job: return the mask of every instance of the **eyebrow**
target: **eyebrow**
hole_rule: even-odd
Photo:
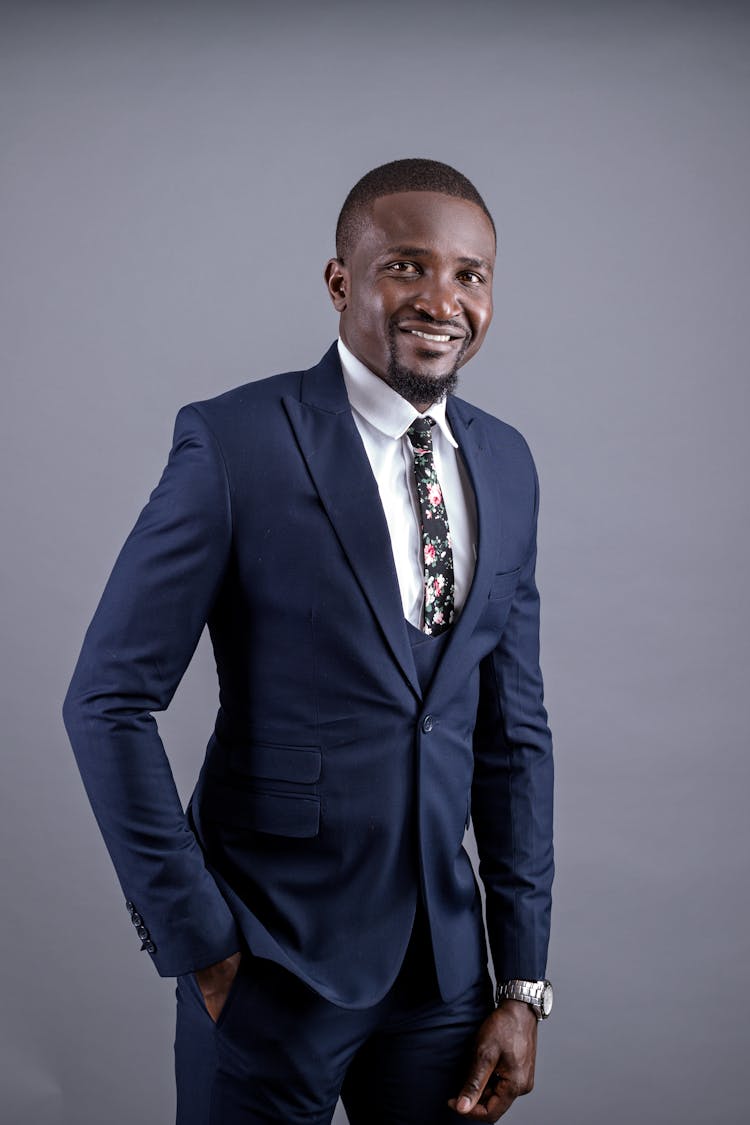
[[[419,247],[409,246],[394,246],[388,248],[384,253],[385,256],[396,255],[406,257],[427,257],[431,253],[428,249]],[[491,272],[492,270],[490,263],[481,258],[467,257],[459,257],[457,260],[460,264],[475,268],[482,269]]]
[[[462,264],[476,268],[483,269],[491,272],[492,268],[490,263],[480,258],[461,257],[457,260]]]

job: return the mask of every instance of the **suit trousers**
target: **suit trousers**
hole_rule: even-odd
[[[426,923],[420,910],[400,973],[385,998],[368,1009],[350,1010],[331,1004],[278,964],[245,953],[222,1012],[215,1024],[207,1012],[194,975],[178,977],[175,1052],[177,1088],[177,1125],[328,1125],[341,1095],[351,1125],[445,1125],[461,1120],[445,1103],[457,1095],[465,1079],[479,1025],[492,1008],[491,984],[486,969],[464,994],[447,1004],[439,996]]]

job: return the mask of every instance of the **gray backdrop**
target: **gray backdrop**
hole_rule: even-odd
[[[354,180],[377,162],[411,154],[442,158],[464,170],[483,191],[500,229],[496,320],[482,352],[463,373],[461,393],[521,428],[536,454],[542,486],[539,581],[543,599],[543,661],[557,757],[557,877],[550,973],[558,990],[555,1017],[541,1029],[537,1089],[510,1112],[516,1122],[729,1124],[747,1121],[747,754],[748,380],[750,20],[741,3],[421,3],[235,4],[34,3],[0,4],[2,151],[2,452],[3,702],[2,1121],[11,1125],[161,1125],[172,1120],[173,981],[161,980],[138,947],[61,727],[60,705],[87,624],[121,543],[161,472],[178,406],[259,376],[317,361],[337,328],[320,278],[339,205]],[[212,724],[217,686],[205,638],[161,727],[183,795],[189,794]]]

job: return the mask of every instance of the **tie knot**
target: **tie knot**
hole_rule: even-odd
[[[431,448],[432,440],[431,430],[435,424],[435,420],[429,416],[417,416],[406,432],[414,449],[417,450],[421,447]]]

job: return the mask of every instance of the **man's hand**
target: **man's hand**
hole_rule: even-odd
[[[206,1008],[213,1021],[216,1022],[224,1005],[240,965],[242,953],[238,952],[223,960],[202,970],[197,970],[194,975],[201,991]]]
[[[513,1000],[506,1000],[482,1024],[478,1034],[474,1057],[467,1080],[457,1098],[450,1100],[448,1104],[458,1113],[471,1120],[495,1122],[509,1109],[516,1097],[530,1092],[533,1087],[537,1037],[537,1017],[528,1004]]]

